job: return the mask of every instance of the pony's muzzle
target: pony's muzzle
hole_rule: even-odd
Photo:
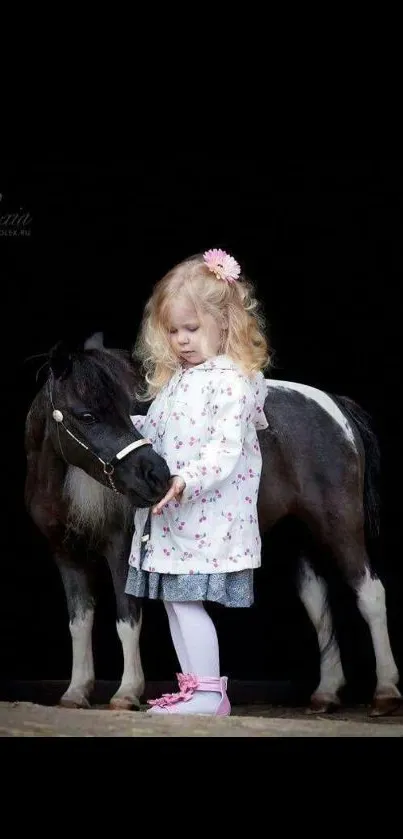
[[[161,456],[154,452],[151,454],[149,449],[146,457],[140,457],[139,469],[141,477],[148,489],[152,498],[152,504],[164,497],[169,487],[169,481],[171,476],[170,471],[165,461]]]

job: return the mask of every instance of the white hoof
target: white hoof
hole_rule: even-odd
[[[117,692],[109,701],[109,708],[116,710],[139,710],[141,705],[139,695],[138,696],[139,691],[135,691],[133,688],[129,687],[126,688],[122,687]]]
[[[91,686],[86,688],[76,687],[70,687],[63,695],[59,701],[59,705],[68,708],[82,708],[89,709],[91,706],[88,697],[92,688]]]

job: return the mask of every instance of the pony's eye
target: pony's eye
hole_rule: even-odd
[[[96,418],[92,413],[88,412],[83,412],[78,415],[78,419],[83,422],[87,424],[91,424],[96,422]]]

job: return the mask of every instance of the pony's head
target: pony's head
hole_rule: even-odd
[[[130,418],[134,403],[134,395],[139,384],[138,375],[128,352],[104,348],[102,333],[96,333],[84,343],[83,347],[72,349],[62,342],[55,345],[49,353],[49,374],[45,389],[48,396],[50,434],[54,448],[71,465],[82,469],[93,478],[113,490],[127,495],[135,507],[147,507],[159,500],[167,491],[170,474],[165,460],[157,454],[134,427]]]

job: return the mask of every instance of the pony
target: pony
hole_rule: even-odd
[[[129,353],[106,349],[96,333],[86,341],[82,350],[71,352],[60,342],[49,352],[47,379],[30,405],[25,424],[25,449],[27,461],[24,497],[26,507],[34,523],[46,538],[60,573],[67,601],[72,647],[72,672],[69,686],[60,703],[67,707],[89,707],[88,699],[94,686],[94,669],[91,643],[95,604],[95,580],[96,564],[100,557],[107,561],[113,581],[117,614],[117,632],[122,645],[124,667],[120,686],[111,701],[112,707],[138,706],[138,698],[144,690],[144,680],[138,648],[141,625],[141,610],[138,601],[124,594],[127,555],[131,542],[132,511],[134,507],[149,507],[162,498],[168,489],[170,473],[166,463],[152,448],[151,443],[140,435],[130,420],[133,395],[138,384],[138,376],[131,363]]]
[[[133,525],[133,507],[149,507],[165,495],[170,475],[166,464],[132,426],[130,414],[147,413],[147,404],[136,401],[135,395],[141,380],[140,369],[128,351],[104,347],[102,333],[95,333],[80,347],[69,351],[60,343],[49,352],[47,378],[28,410],[25,427],[26,474],[25,495],[26,510],[47,540],[60,572],[67,601],[72,648],[72,666],[69,686],[58,702],[65,707],[89,708],[94,681],[94,669],[91,643],[95,604],[93,580],[94,564],[106,559],[112,576],[116,602],[116,625],[123,652],[123,670],[120,685],[108,705],[115,709],[139,709],[145,683],[139,647],[142,618],[142,602],[124,593]],[[385,589],[369,558],[368,542],[379,537],[379,498],[377,490],[380,456],[378,441],[366,412],[350,398],[332,395],[306,384],[269,379],[265,410],[269,428],[258,432],[262,455],[262,471],[258,499],[259,526],[263,537],[287,516],[298,520],[310,533],[312,550],[301,543],[298,555],[297,593],[316,632],[320,657],[320,679],[309,699],[309,713],[328,713],[340,704],[339,692],[346,682],[328,599],[326,576],[317,565],[316,554],[322,556],[322,569],[332,562],[354,593],[359,610],[368,626],[375,656],[376,675],[371,714],[389,714],[400,704],[399,675],[388,634]]]

